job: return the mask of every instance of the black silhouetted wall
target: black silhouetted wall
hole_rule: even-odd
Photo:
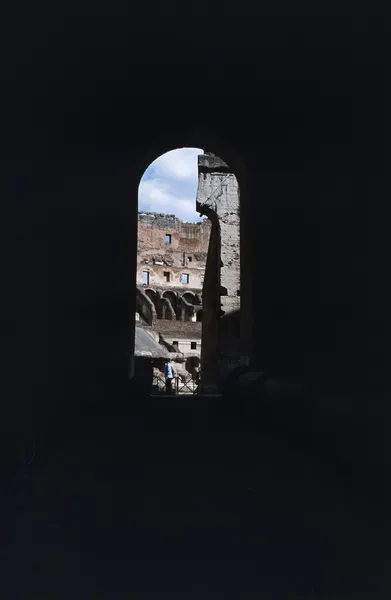
[[[384,142],[382,25],[377,22],[357,34],[350,19],[317,21],[271,20],[249,24],[241,39],[233,22],[220,30],[205,24],[205,46],[199,44],[199,27],[189,21],[185,29],[170,24],[165,32],[150,22],[146,39],[143,21],[135,19],[130,28],[118,16],[113,33],[102,19],[87,27],[84,19],[51,19],[47,16],[31,30],[22,25],[9,41],[9,60],[5,98],[8,120],[3,137],[3,247],[2,315],[6,333],[3,358],[4,384],[2,424],[9,433],[64,424],[71,429],[82,411],[128,401],[128,375],[133,331],[138,184],[145,169],[160,153],[183,146],[203,147],[225,158],[237,176],[241,192],[241,272],[242,346],[251,363],[278,375],[299,375],[311,381],[349,390],[373,390],[357,409],[363,417],[372,410],[388,419],[388,407],[381,403],[389,365],[385,331],[389,320],[387,198],[384,182]],[[181,55],[181,63],[193,68],[177,66],[173,57]]]
[[[27,592],[42,597],[44,583],[71,598],[79,589],[68,565],[80,574],[86,547],[104,541],[107,563],[99,563],[90,547],[86,587],[107,573],[107,595],[118,582],[123,592],[139,574],[140,589],[152,581],[150,564],[130,575],[126,562],[120,579],[105,569],[109,561],[119,569],[123,551],[117,537],[101,535],[99,514],[110,530],[111,514],[134,558],[145,541],[164,571],[167,546],[157,534],[163,530],[161,505],[153,511],[153,494],[166,500],[175,533],[184,533],[180,500],[198,513],[194,528],[204,527],[199,547],[188,536],[186,550],[196,551],[197,574],[184,571],[183,546],[178,544],[173,580],[198,581],[200,555],[221,559],[234,526],[236,562],[225,561],[213,592],[241,568],[241,583],[249,581],[244,569],[257,557],[258,586],[274,567],[268,597],[289,582],[292,589],[324,567],[329,585],[305,594],[340,590],[377,597],[386,589],[380,578],[387,544],[371,545],[383,533],[390,502],[384,486],[390,457],[389,357],[389,184],[385,176],[387,142],[390,137],[385,77],[389,72],[386,22],[381,19],[309,18],[250,16],[246,2],[190,7],[191,15],[180,21],[172,4],[133,8],[111,1],[109,9],[98,3],[88,10],[82,0],[77,5],[56,3],[51,12],[7,14],[2,40],[6,48],[2,73],[1,317],[2,321],[1,391],[2,465],[13,471],[17,441],[38,430],[43,441],[43,464],[50,459],[54,468],[43,486],[34,489],[12,526],[29,522],[30,532],[43,531],[40,488],[64,511],[60,536],[53,513],[52,546],[29,546],[16,571],[21,586],[28,570],[37,587]],[[181,413],[176,405],[142,405],[141,390],[128,380],[135,311],[136,249],[138,186],[145,169],[159,154],[182,146],[204,148],[223,158],[235,172],[241,192],[241,352],[253,367],[283,381],[293,378],[302,382],[306,394],[267,382],[249,391],[240,387],[212,411],[209,404],[191,404]],[[320,531],[343,501],[355,507],[352,529],[358,544],[337,539],[349,508],[336,520],[323,563],[303,541],[305,532],[324,547]],[[292,516],[297,537],[286,543],[292,496],[308,527]],[[192,486],[199,484],[217,510],[192,504]],[[122,529],[130,507],[138,517],[138,534]],[[256,522],[271,542],[259,549]],[[360,562],[347,573],[342,559],[354,555]],[[331,476],[320,476],[319,455],[330,468]],[[88,498],[81,513],[71,511],[77,499]],[[337,478],[344,490],[329,504]],[[249,459],[257,491],[246,478]],[[316,511],[310,500],[321,485]],[[301,543],[300,566],[293,560]],[[50,483],[58,477],[60,493]],[[361,534],[368,522],[373,533]],[[68,538],[66,556],[59,552]],[[201,407],[198,422],[192,408]],[[114,417],[128,411],[128,420]],[[300,468],[306,454],[308,470]]]
[[[17,83],[5,96],[16,101],[4,140],[3,162],[7,195],[3,218],[6,267],[3,285],[4,317],[8,328],[10,349],[4,358],[20,369],[32,369],[27,378],[38,394],[33,404],[47,414],[61,406],[72,411],[71,389],[84,398],[100,393],[102,383],[124,385],[134,300],[131,291],[135,267],[137,187],[144,168],[160,153],[182,145],[197,145],[221,154],[235,169],[241,188],[243,257],[242,262],[242,305],[248,322],[243,332],[251,360],[279,372],[322,373],[350,384],[357,375],[363,380],[382,369],[383,328],[387,303],[381,291],[384,279],[385,209],[382,187],[383,157],[382,83],[376,44],[366,58],[358,51],[368,41],[352,30],[351,19],[334,22],[335,37],[320,25],[296,46],[298,21],[274,23],[280,51],[267,50],[271,37],[250,38],[251,53],[229,39],[229,30],[220,38],[207,39],[218,54],[193,48],[191,31],[183,60],[197,59],[197,65],[206,64],[195,90],[193,72],[169,66],[169,48],[179,43],[171,36],[156,37],[141,58],[129,50],[138,43],[118,21],[115,48],[97,32],[103,24],[89,32],[88,45],[81,22],[66,22],[45,42],[47,51],[29,53],[35,42],[27,33],[8,69]],[[161,38],[167,51],[164,75],[158,68],[152,85],[145,62],[154,57]],[[28,395],[19,376],[13,385],[15,406]],[[45,400],[48,371],[56,389],[56,399]],[[231,94],[221,86],[226,68],[235,84]],[[26,75],[16,69],[23,57],[32,55]],[[169,98],[156,96],[156,89],[169,90]],[[43,21],[36,31],[49,31],[49,21]],[[222,68],[214,68],[213,56],[217,56]],[[218,118],[210,106],[219,104]],[[358,48],[353,63],[351,49]]]

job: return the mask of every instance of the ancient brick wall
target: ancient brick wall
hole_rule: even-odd
[[[149,213],[139,212],[138,219],[138,253],[142,253],[146,251],[166,252],[179,251],[207,252],[209,240],[210,228],[210,224],[208,220],[197,223],[190,223],[184,222],[173,215],[167,215],[153,212]],[[171,243],[167,246],[165,239],[167,234],[171,236]]]
[[[167,215],[156,213],[144,213],[140,212],[138,220],[137,284],[161,285],[168,289],[177,287],[202,289],[211,225],[208,219],[198,223],[191,223],[183,222],[173,215]],[[170,236],[169,243],[166,243],[166,235]]]
[[[169,289],[177,288],[182,290],[195,291],[200,292],[202,288],[205,269],[206,260],[196,261],[193,256],[192,267],[187,262],[186,266],[175,266],[163,262],[163,264],[156,264],[153,259],[147,260],[141,260],[137,268],[137,281],[138,285],[144,285],[144,281],[143,276],[144,272],[148,273],[148,286],[161,286],[162,288]],[[187,283],[182,282],[185,275]],[[184,262],[182,256],[180,262]]]

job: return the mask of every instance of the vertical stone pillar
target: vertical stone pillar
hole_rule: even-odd
[[[239,347],[240,329],[240,231],[239,194],[238,181],[228,165],[218,157],[208,154],[198,156],[198,185],[196,205],[201,215],[205,215],[211,220],[212,224],[203,288],[203,314],[201,358],[202,366],[202,391],[211,392],[216,390],[220,372],[229,363],[239,361],[240,351]]]

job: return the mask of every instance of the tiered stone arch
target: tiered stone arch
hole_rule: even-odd
[[[146,294],[144,290],[137,287],[136,290],[136,309],[143,319],[147,324],[151,325],[154,318],[156,318],[156,311],[155,304],[150,295]]]
[[[187,291],[182,294],[183,299],[190,304],[194,305],[195,303],[195,294],[191,292]]]
[[[155,306],[156,298],[156,294],[155,290],[151,289],[152,288],[148,288],[144,290],[145,293],[150,299],[154,304]]]
[[[163,292],[163,297],[165,304],[165,318],[169,320],[175,320],[177,316],[177,294],[170,290],[166,290],[168,291]]]
[[[177,320],[188,321],[192,319],[200,322],[202,319],[202,299],[201,294],[194,291],[187,290],[183,291],[154,289],[150,287],[146,288],[138,288],[139,295],[138,310],[140,309],[140,303],[143,296],[149,307],[150,316],[158,319],[169,320]]]
[[[156,316],[159,320],[160,319],[164,318],[163,313],[163,308],[162,304],[161,295],[158,291],[153,290],[152,288],[149,288],[145,290],[145,292],[146,296],[150,299],[153,304],[155,308]]]
[[[195,307],[195,294],[191,292],[187,291],[186,292],[182,294],[183,316],[183,320],[187,321],[191,320],[195,312],[194,305]]]

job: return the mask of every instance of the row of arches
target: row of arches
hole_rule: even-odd
[[[202,321],[202,299],[200,294],[187,291],[182,294],[172,290],[161,291],[150,288],[144,289],[138,287],[138,293],[139,303],[143,304],[143,299],[149,306],[149,311],[142,307],[138,307],[140,314],[144,315],[150,313],[151,317],[167,320],[192,321]]]

